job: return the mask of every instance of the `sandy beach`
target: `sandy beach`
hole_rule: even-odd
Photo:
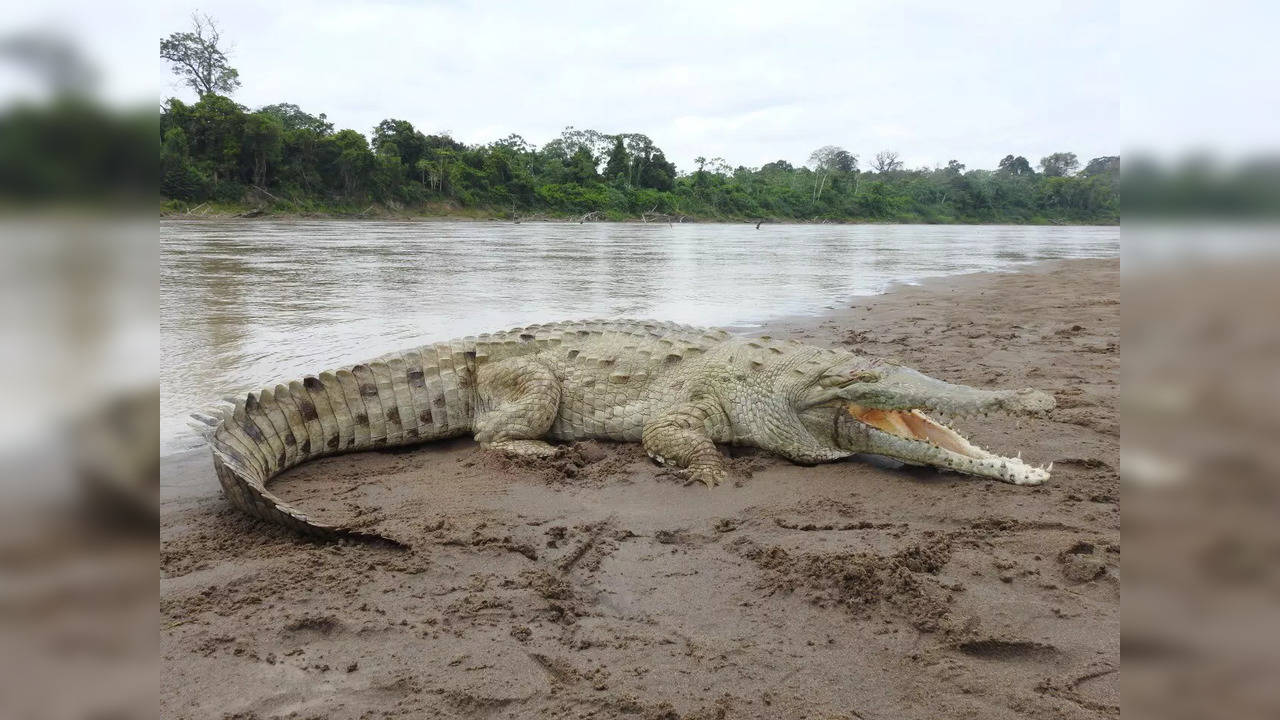
[[[686,485],[649,461],[638,446],[580,442],[558,459],[520,464],[482,452],[469,440],[319,460],[289,472],[272,486],[275,492],[324,522],[363,522],[410,545],[409,549],[312,542],[249,519],[222,500],[206,450],[164,458],[161,470],[161,715],[174,718],[557,717],[594,718],[1086,718],[1119,716],[1120,604],[1119,415],[1119,259],[1054,261],[1009,274],[977,274],[932,281],[834,307],[824,316],[777,321],[759,333],[893,358],[939,378],[986,388],[1037,387],[1054,393],[1058,406],[1046,419],[975,418],[957,425],[972,441],[1001,453],[1019,450],[1032,464],[1054,462],[1053,479],[1041,487],[1021,487],[860,459],[805,468],[746,449],[732,448],[732,481],[716,489]]]

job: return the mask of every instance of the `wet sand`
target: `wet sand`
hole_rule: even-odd
[[[980,445],[1056,465],[1050,483],[1031,489],[858,459],[809,469],[748,450],[732,449],[733,481],[722,487],[686,486],[648,461],[638,446],[581,442],[555,460],[519,464],[479,452],[470,440],[327,459],[296,469],[272,485],[277,493],[323,521],[367,523],[412,545],[411,550],[311,542],[243,517],[220,498],[206,452],[171,457],[162,462],[161,713],[173,718],[366,717],[800,718],[1109,717],[1119,716],[1119,260],[1047,262],[1016,274],[985,274],[943,279],[832,309],[828,316],[777,321],[762,333],[895,358],[937,377],[982,387],[1038,387],[1055,393],[1059,404],[1048,419],[976,418],[957,426]]]

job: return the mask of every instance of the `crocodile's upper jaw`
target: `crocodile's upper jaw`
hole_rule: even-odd
[[[932,466],[1021,485],[1039,485],[1049,478],[1052,467],[1034,467],[1023,462],[1020,457],[1005,457],[988,451],[969,441],[953,429],[933,419],[920,410],[883,410],[866,408],[855,403],[847,403],[840,414],[843,427],[839,430],[843,441],[851,451],[883,455],[907,462]]]

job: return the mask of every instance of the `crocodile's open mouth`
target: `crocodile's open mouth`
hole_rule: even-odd
[[[884,432],[911,440],[926,442],[958,455],[979,459],[990,457],[990,453],[973,444],[954,430],[932,419],[918,409],[907,411],[868,409],[855,404],[848,404],[847,409],[850,414],[861,422]]]
[[[876,431],[891,436],[895,442],[888,443],[903,451],[890,453],[894,457],[911,462],[918,462],[976,475],[996,478],[1018,484],[1038,484],[1049,478],[1052,462],[1047,468],[1035,467],[1022,462],[1021,457],[1005,457],[988,451],[976,445],[951,428],[931,418],[919,409],[906,411],[871,409],[850,402],[845,406],[849,415]]]

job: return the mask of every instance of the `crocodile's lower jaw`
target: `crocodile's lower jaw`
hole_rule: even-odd
[[[868,427],[868,434],[881,436],[877,445],[894,449],[890,456],[909,462],[920,463],[978,476],[992,478],[1020,485],[1037,485],[1047,480],[1052,469],[1052,462],[1047,468],[1028,465],[1019,457],[1005,457],[988,451],[972,443],[950,427],[936,421],[918,409],[906,411],[867,409],[855,404],[848,404],[847,413]]]

